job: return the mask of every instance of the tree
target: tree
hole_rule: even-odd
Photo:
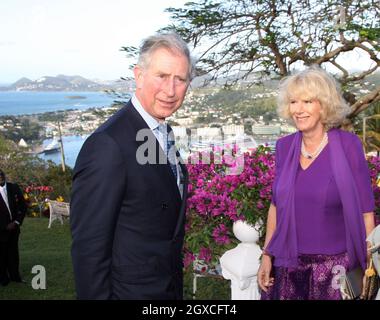
[[[356,124],[358,129],[358,134],[361,138],[367,152],[375,152],[380,153],[380,102],[376,102],[371,108],[369,108],[364,112],[356,119]],[[365,125],[365,136],[363,130]]]
[[[50,161],[44,161],[37,156],[26,153],[13,142],[6,139],[0,134],[0,167],[5,173],[10,181],[17,182],[23,189],[30,185],[45,186],[52,186],[54,190],[51,195],[51,196],[55,198],[61,195],[67,202],[70,198],[72,173],[72,169],[67,167],[65,172],[62,172],[60,165],[57,165]]]
[[[345,97],[353,109],[347,119],[351,120],[372,103],[380,100],[380,86],[373,87],[364,95],[353,86],[378,70],[380,64],[379,47],[380,31],[380,2],[373,0],[343,0],[339,1],[325,0],[286,0],[282,1],[270,0],[201,0],[197,2],[186,3],[183,8],[168,8],[173,24],[163,30],[175,30],[191,43],[199,54],[198,65],[198,75],[208,74],[206,82],[215,81],[221,78],[227,79],[226,85],[235,84],[238,80],[247,79],[253,84],[255,73],[259,71],[263,75],[283,77],[303,65],[317,64],[323,67],[329,66],[342,86]],[[345,62],[348,53],[362,54],[372,61],[367,69],[355,72],[348,69]],[[137,52],[135,47],[123,47],[130,57]]]

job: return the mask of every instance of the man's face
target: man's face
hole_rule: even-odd
[[[134,72],[136,83],[136,95],[144,108],[149,114],[157,120],[161,121],[170,116],[180,107],[183,101],[190,82],[189,75],[189,60],[183,55],[164,48],[159,48],[151,54],[150,60],[148,66],[144,68],[140,66],[135,67]]]
[[[3,171],[0,170],[0,186],[4,186],[6,181],[5,175]]]

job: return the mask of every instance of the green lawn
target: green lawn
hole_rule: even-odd
[[[75,299],[74,283],[70,253],[71,239],[68,221],[62,226],[59,222],[55,221],[50,229],[47,228],[48,224],[48,218],[25,218],[22,228],[19,245],[20,249],[20,271],[23,278],[26,282],[21,284],[12,282],[6,287],[0,286],[0,300],[9,299],[17,300],[24,299],[58,299],[62,300]],[[229,281],[209,278],[198,278],[196,299],[230,299]],[[46,289],[40,289],[36,290],[32,288],[32,279],[37,275],[32,273],[32,268],[37,265],[44,266],[46,271]],[[184,299],[192,299],[192,290],[193,280],[191,272],[185,275]]]
[[[0,299],[75,299],[74,285],[70,253],[71,238],[69,229],[69,225],[66,220],[63,226],[55,220],[50,230],[48,227],[48,218],[25,218],[21,231],[19,244],[20,252],[20,271],[22,276],[26,283],[22,284],[12,282],[6,287],[0,287]],[[32,268],[36,265],[40,265],[45,267],[46,273],[46,290],[40,289],[36,290],[32,288],[32,279],[37,275],[32,273]]]

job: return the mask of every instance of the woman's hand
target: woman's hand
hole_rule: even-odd
[[[262,259],[261,264],[258,271],[258,283],[260,288],[265,292],[267,292],[269,287],[273,285],[274,281],[274,278],[270,276],[272,268],[272,261],[270,256],[265,254],[262,257]]]

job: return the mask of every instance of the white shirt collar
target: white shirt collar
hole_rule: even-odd
[[[6,192],[7,191],[6,187],[7,189],[7,182],[5,182],[4,186],[0,186],[0,188]]]
[[[160,122],[158,121],[153,117],[144,109],[142,105],[134,93],[131,99],[131,101],[133,105],[138,112],[142,117],[152,131],[156,129],[159,126]]]
[[[5,182],[4,186],[0,186],[0,193],[7,205],[8,207],[8,200],[7,189],[7,185]]]
[[[12,220],[12,216],[11,211],[9,205],[8,197],[7,192],[7,188],[6,190],[7,183],[5,182],[4,186],[0,186],[0,197],[2,197],[8,209],[11,220]]]

